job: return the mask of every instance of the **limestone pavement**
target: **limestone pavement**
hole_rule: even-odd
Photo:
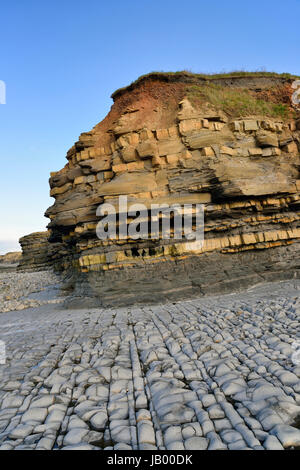
[[[300,364],[292,360],[293,343],[300,340],[299,316],[300,310],[299,292],[300,284],[297,280],[263,285],[250,289],[244,293],[157,305],[136,306],[114,309],[98,309],[65,310],[60,304],[48,303],[35,308],[7,312],[0,315],[0,339],[6,343],[6,364],[0,366],[0,449],[93,449],[100,450],[143,449],[177,450],[210,449],[279,449],[300,447]],[[33,277],[37,273],[26,273]]]

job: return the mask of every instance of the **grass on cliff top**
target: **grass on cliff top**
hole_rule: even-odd
[[[295,79],[300,78],[299,76],[294,75],[287,73],[283,73],[269,72],[264,70],[260,71],[250,71],[238,70],[229,72],[215,73],[210,73],[206,74],[202,73],[194,73],[188,70],[181,71],[171,72],[155,71],[142,75],[131,84],[136,84],[141,80],[147,77],[156,76],[160,76],[164,77],[180,75],[188,77],[202,78],[210,80],[221,78],[225,78],[236,77],[234,78],[243,77],[253,77],[257,76],[270,77],[276,77],[286,79]]]
[[[280,73],[263,71],[259,71],[251,72],[242,70],[238,71],[227,72],[215,74],[208,74],[194,73],[190,71],[184,70],[182,71],[172,72],[154,71],[143,75],[129,85],[118,89],[110,96],[113,98],[129,88],[133,87],[146,79],[162,79],[169,80],[176,79],[176,77],[186,79],[203,79],[208,81],[217,79],[247,77],[263,77],[289,79],[293,79],[295,80],[300,78],[299,76],[294,75],[287,73]]]
[[[290,109],[288,105],[281,103],[276,103],[263,100],[256,97],[249,91],[247,89],[243,89],[223,87],[219,85],[211,84],[206,85],[191,85],[187,86],[187,96],[189,99],[196,107],[206,102],[212,104],[215,108],[220,109],[232,117],[240,117],[250,115],[262,115],[274,118],[278,118],[284,120],[290,117]]]

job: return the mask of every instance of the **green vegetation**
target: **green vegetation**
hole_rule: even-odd
[[[283,73],[279,74],[274,72],[258,71],[254,72],[242,71],[234,71],[226,73],[213,74],[209,74],[193,73],[191,71],[183,70],[184,71],[171,72],[155,71],[141,76],[136,80],[126,87],[121,88],[117,90],[112,94],[112,99],[127,89],[131,89],[141,82],[150,79],[158,79],[166,81],[177,81],[196,82],[198,81],[203,83],[203,80],[208,81],[219,79],[230,78],[255,77],[263,77],[287,79],[295,80],[300,78],[300,77],[287,73]]]
[[[135,84],[144,79],[153,76],[169,77],[176,76],[180,75],[195,78],[202,78],[208,80],[216,79],[220,78],[243,77],[252,77],[256,76],[275,77],[286,79],[296,79],[300,78],[300,77],[287,73],[281,73],[262,71],[254,71],[254,72],[239,70],[241,71],[235,71],[219,73],[214,74],[194,73],[187,70],[172,72],[155,71],[141,76],[135,81],[131,84]]]
[[[187,85],[187,96],[195,106],[205,102],[212,104],[215,108],[220,109],[229,115],[234,117],[238,117],[250,115],[262,115],[276,118],[285,119],[289,117],[290,111],[288,105],[280,103],[275,103],[258,98],[247,89],[224,87],[212,83],[204,85]]]

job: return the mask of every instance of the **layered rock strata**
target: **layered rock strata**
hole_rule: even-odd
[[[51,174],[50,185],[55,202],[45,213],[50,219],[50,242],[62,244],[64,254],[58,263],[65,270],[72,272],[77,293],[81,295],[88,292],[96,293],[105,304],[160,300],[185,296],[229,291],[265,280],[282,279],[299,276],[300,227],[299,222],[300,192],[299,158],[300,138],[300,114],[291,101],[293,79],[277,76],[226,77],[208,81],[187,74],[175,75],[149,75],[126,89],[120,90],[113,95],[114,103],[108,116],[89,132],[83,133],[67,154],[68,162],[62,170]],[[117,207],[119,195],[127,195],[128,203],[141,202],[149,208],[154,203],[203,204],[205,209],[205,238],[203,246],[184,238],[176,240],[149,239],[143,240],[123,239],[99,240],[96,235],[96,226],[100,219],[95,213],[101,203],[110,203]]]
[[[3,255],[0,255],[0,265],[13,265],[18,264],[22,256],[22,253],[20,252],[9,252]]]
[[[54,243],[49,242],[50,231],[45,231],[43,232],[38,232],[32,233],[21,238],[19,242],[22,248],[22,255],[19,263],[18,270],[23,271],[39,271],[52,269],[54,267],[59,270],[61,267],[61,263],[60,259],[62,254],[60,250],[60,244]]]

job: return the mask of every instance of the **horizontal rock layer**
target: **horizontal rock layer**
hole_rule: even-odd
[[[108,116],[90,132],[84,133],[67,154],[68,164],[61,170],[51,174],[50,185],[55,202],[45,213],[50,219],[50,242],[60,243],[60,256],[57,265],[72,272],[77,293],[81,295],[88,292],[97,293],[104,303],[144,301],[226,291],[268,279],[279,279],[298,275],[300,180],[299,169],[300,127],[299,112],[292,108],[291,97],[293,90],[290,79],[252,77],[232,83],[227,79],[215,88],[189,88],[185,78],[176,82],[150,78],[115,94],[115,102]],[[128,203],[141,202],[148,208],[154,203],[205,204],[205,240],[203,246],[185,239],[153,240],[118,239],[103,241],[96,237],[96,228],[100,218],[95,213],[101,203],[110,203],[117,207],[119,195],[128,196]],[[223,101],[215,102],[225,92]],[[238,104],[232,107],[233,97]],[[246,98],[248,109],[244,107]],[[258,114],[258,109],[266,114]]]
[[[3,264],[18,264],[21,258],[22,254],[21,252],[9,252],[3,255],[0,255],[0,265]]]
[[[49,241],[50,231],[45,231],[43,232],[36,232],[23,237],[19,241],[22,248],[22,255],[19,263],[18,270],[23,271],[39,271],[51,269],[55,266],[59,269],[61,265],[57,263],[62,254],[60,250],[61,247],[59,243],[50,243]]]

